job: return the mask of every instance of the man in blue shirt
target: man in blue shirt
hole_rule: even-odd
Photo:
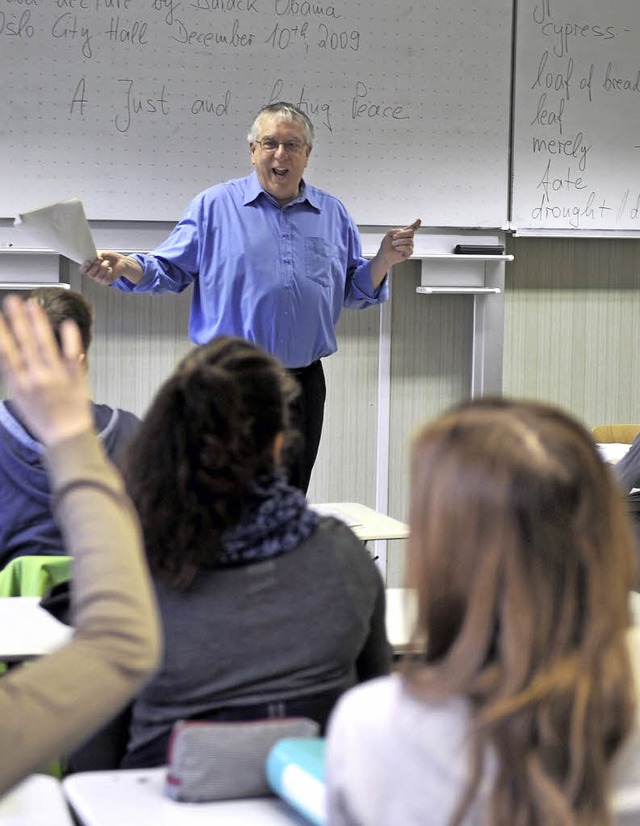
[[[180,292],[193,283],[189,338],[200,345],[221,334],[237,335],[257,343],[280,360],[296,377],[302,391],[292,410],[294,425],[301,431],[304,450],[290,468],[290,481],[306,492],[321,436],[325,394],[324,376],[320,359],[337,351],[335,328],[342,308],[365,308],[387,300],[386,274],[391,267],[412,255],[414,233],[420,222],[386,233],[375,257],[369,261],[362,257],[358,229],[340,200],[306,183],[302,177],[312,149],[315,131],[307,115],[290,103],[278,102],[261,108],[247,136],[254,172],[247,177],[219,184],[199,194],[166,240],[151,254],[126,256],[109,250],[82,265],[81,272],[94,280],[130,292]]]

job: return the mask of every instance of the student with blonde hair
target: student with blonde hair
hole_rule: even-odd
[[[629,628],[628,596],[634,582],[634,545],[627,514],[611,470],[601,462],[590,435],[577,421],[555,408],[535,403],[480,399],[455,408],[421,429],[412,448],[408,584],[416,590],[418,607],[414,643],[423,653],[407,659],[400,673],[353,689],[342,698],[331,720],[328,741],[329,822],[333,824],[461,826],[605,826],[612,823],[611,802],[613,789],[640,785],[640,752],[633,672],[637,667],[639,638]]]

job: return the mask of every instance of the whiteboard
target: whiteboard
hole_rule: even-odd
[[[281,98],[297,104],[309,114],[316,128],[316,141],[306,176],[309,181],[341,198],[359,225],[398,225],[420,216],[424,223],[439,226],[503,226],[508,217],[511,38],[512,0],[462,0],[456,4],[429,0],[137,0],[0,0],[0,130],[0,217],[6,218],[70,197],[80,197],[89,219],[116,221],[176,221],[194,195],[212,184],[251,172],[246,134],[256,112],[264,104]]]
[[[519,0],[517,18],[513,160],[513,207],[511,221],[514,228],[567,230],[571,232],[640,230],[640,1],[630,0]]]

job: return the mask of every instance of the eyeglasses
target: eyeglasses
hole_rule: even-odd
[[[286,152],[290,154],[297,154],[304,148],[305,144],[295,140],[280,142],[273,138],[266,138],[262,140],[255,139],[255,143],[260,144],[263,151],[270,153],[277,151],[279,146],[283,146]]]

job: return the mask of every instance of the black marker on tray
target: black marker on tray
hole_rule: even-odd
[[[505,251],[504,245],[496,244],[489,244],[485,245],[479,244],[457,244],[454,249],[454,253],[462,255],[504,255]]]

